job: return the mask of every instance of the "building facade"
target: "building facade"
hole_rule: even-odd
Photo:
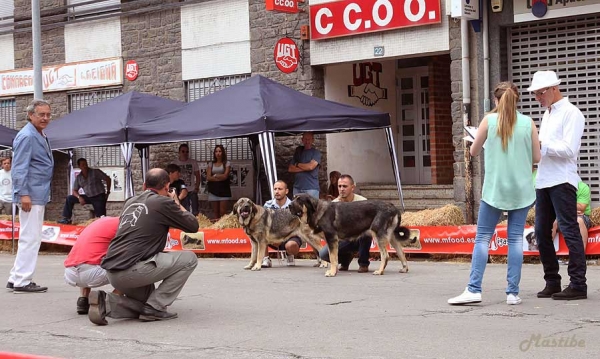
[[[581,177],[591,186],[593,202],[600,202],[596,141],[597,103],[593,95],[597,85],[595,40],[599,29],[596,0],[573,2],[549,1],[547,15],[536,19],[527,0],[506,1],[499,12],[488,11],[489,31],[479,31],[477,24],[461,31],[461,19],[451,17],[451,0],[416,0],[401,2],[389,0],[280,2],[271,0],[96,0],[41,0],[43,65],[56,71],[67,66],[88,66],[90,73],[78,86],[69,86],[69,79],[46,76],[44,98],[52,103],[55,118],[133,90],[188,102],[259,74],[316,97],[389,113],[405,197],[424,207],[452,203],[462,207],[469,221],[474,221],[483,173],[480,159],[469,159],[465,152],[463,124],[477,124],[486,109],[485,78],[493,85],[501,80],[513,80],[522,90],[521,110],[539,120],[542,111],[525,89],[535,69],[555,69],[566,80],[568,93],[585,113],[588,120],[580,158]],[[32,67],[31,2],[23,0],[0,0],[0,124],[20,129],[26,121],[24,109],[32,97],[28,75]],[[319,177],[324,189],[329,170],[350,173],[369,196],[393,201],[395,185],[383,130],[318,135],[316,145],[324,155]],[[205,168],[215,144],[225,144],[238,176],[234,195],[251,195],[255,184],[240,180],[250,166],[251,156],[247,139],[216,139],[190,142],[192,156]],[[47,219],[57,219],[69,189],[68,156],[58,152]],[[74,148],[73,157],[86,157],[92,167],[120,168],[124,166],[119,147]],[[278,176],[290,183],[293,178],[285,170],[296,146],[300,144],[298,136],[281,136],[276,142]],[[164,166],[175,158],[178,144],[163,144],[150,147],[151,166]],[[141,163],[134,155],[135,188],[141,188]],[[489,39],[489,74],[484,73],[484,36]],[[109,214],[117,215],[121,202],[116,201],[109,204]],[[465,78],[470,92],[470,105],[463,104]],[[439,202],[426,202],[441,192],[451,193]],[[466,43],[468,61],[465,66],[463,47]],[[288,47],[276,47],[283,38]],[[285,12],[266,9],[281,6]],[[419,207],[407,202],[407,210]]]

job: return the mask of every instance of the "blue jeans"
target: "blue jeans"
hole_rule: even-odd
[[[299,194],[304,193],[308,194],[312,197],[318,199],[319,199],[319,190],[306,189],[304,190],[294,187],[293,190],[293,195],[295,196]]]
[[[543,265],[545,282],[547,286],[561,287],[561,277],[559,273],[559,267],[551,233],[555,218],[569,250],[568,273],[570,277],[570,285],[574,290],[587,291],[586,276],[586,265],[585,254],[577,220],[576,197],[576,188],[566,182],[553,187],[536,190],[535,234],[538,242],[541,261]]]
[[[370,263],[369,259],[370,253],[370,249],[372,241],[372,237],[367,235],[363,235],[356,240],[340,241],[338,247],[338,262],[343,266],[348,267],[354,256],[354,254],[358,252],[358,260],[359,266],[363,266],[368,267]],[[329,249],[326,244],[319,252],[319,256],[323,261],[330,262],[329,253]]]
[[[473,251],[470,278],[468,286],[468,290],[473,293],[482,293],[482,281],[488,258],[489,243],[495,232],[500,217],[503,211],[481,201],[478,217],[475,244]],[[508,285],[506,290],[506,294],[518,294],[523,258],[523,236],[526,217],[530,206],[524,208],[508,211],[507,242],[508,240],[507,279]]]

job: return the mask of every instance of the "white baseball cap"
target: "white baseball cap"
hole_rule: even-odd
[[[554,71],[538,71],[534,74],[531,86],[526,91],[532,92],[536,91],[540,89],[549,87],[556,86],[561,83],[561,80],[559,79]]]

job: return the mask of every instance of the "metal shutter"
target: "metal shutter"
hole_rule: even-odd
[[[190,158],[196,159],[197,161],[204,162],[212,161],[213,157],[212,152],[216,144],[222,144],[226,150],[228,160],[252,160],[248,138],[235,138],[231,139],[216,139],[196,141],[189,142],[190,150]],[[191,102],[205,96],[250,78],[248,73],[243,75],[238,75],[194,80],[186,81],[185,85],[186,89],[186,97],[187,102]]]
[[[592,197],[592,206],[600,206],[600,179],[598,175],[600,167],[600,139],[599,134],[600,124],[598,99],[600,76],[600,18],[593,16],[560,19],[517,26],[510,29],[508,45],[509,53],[509,69],[510,77],[520,90],[521,100],[518,107],[521,112],[532,117],[539,126],[544,111],[531,93],[526,91],[535,72],[539,70],[555,70],[562,80],[561,90],[583,113],[586,118],[586,123],[578,160],[580,178],[590,186]]]
[[[73,149],[73,166],[77,169],[76,160],[79,158],[86,158],[89,166],[94,168],[103,167],[124,167],[125,163],[119,146],[108,146],[104,147],[86,147]],[[72,93],[68,95],[69,107],[69,113],[103,101],[116,97],[122,94],[122,89],[113,89],[111,90],[102,90],[87,92]]]

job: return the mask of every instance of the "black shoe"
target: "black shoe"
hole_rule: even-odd
[[[569,286],[562,291],[558,293],[556,293],[552,295],[552,299],[557,300],[572,300],[587,299],[587,292],[574,289]]]
[[[13,283],[9,281],[8,283],[7,281],[6,289],[10,291],[13,291],[14,289],[14,283]]]
[[[147,304],[145,304],[139,317],[140,320],[145,321],[167,320],[177,318],[177,313],[172,313],[165,311],[159,311]]]
[[[72,220],[70,219],[64,218],[58,221],[57,222],[57,223],[62,224],[71,224],[72,222]]]
[[[105,318],[106,316],[106,306],[105,301],[106,293],[101,290],[97,291],[91,291],[88,298],[90,305],[88,313],[88,317],[91,322],[98,325],[107,325],[108,323]]]
[[[556,293],[560,293],[561,289],[560,285],[558,286],[550,286],[546,285],[546,287],[541,291],[537,293],[537,297],[540,298],[550,298]]]
[[[33,282],[30,282],[30,283],[24,286],[20,287],[13,287],[13,293],[17,294],[28,293],[41,293],[46,292],[48,288],[40,286]]]
[[[88,314],[90,305],[87,297],[79,297],[77,301],[77,313],[80,314]]]

